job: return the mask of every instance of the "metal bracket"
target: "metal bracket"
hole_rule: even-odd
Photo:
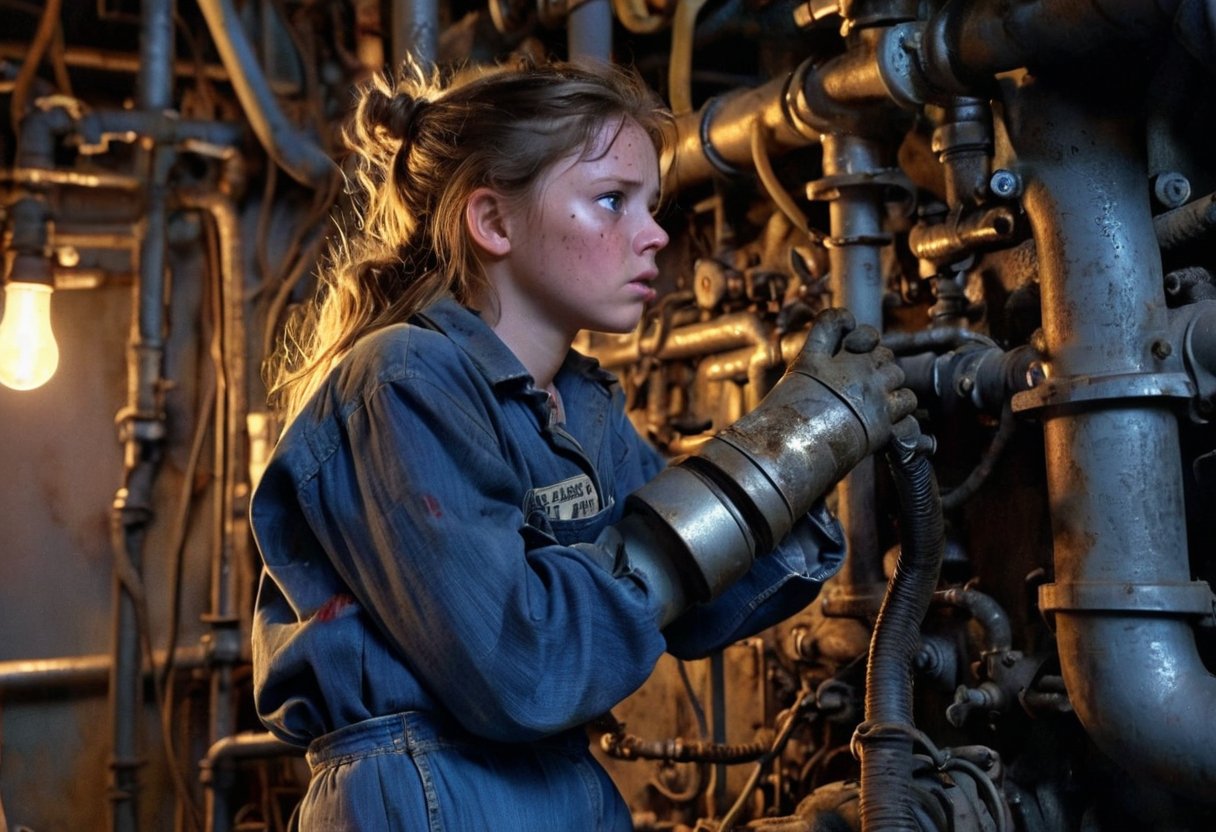
[[[1203,581],[1181,583],[1074,582],[1044,584],[1039,587],[1039,606],[1044,615],[1057,612],[1110,612],[1138,613],[1187,617],[1212,618],[1216,601],[1208,584]]]
[[[1045,380],[1033,388],[1014,394],[1011,406],[1016,413],[1048,407],[1109,400],[1160,397],[1190,399],[1195,393],[1194,386],[1186,372],[1167,373],[1128,373],[1098,376],[1082,375]]]

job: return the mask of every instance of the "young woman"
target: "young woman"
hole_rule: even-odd
[[[879,446],[912,404],[872,333],[853,332],[846,315],[835,314],[814,331],[783,389],[782,420],[802,408],[826,440],[791,444],[799,474],[750,449],[774,429],[763,413],[717,442],[717,451],[670,468],[632,429],[613,378],[570,347],[579,329],[628,332],[654,296],[655,256],[669,238],[654,218],[665,119],[648,90],[628,74],[555,65],[488,72],[440,90],[414,78],[391,89],[382,81],[365,89],[348,132],[362,191],[358,224],[336,249],[317,302],[280,374],[278,389],[289,423],[253,498],[252,523],[265,564],[254,629],[255,696],[260,717],[279,737],[306,746],[313,777],[299,814],[302,830],[629,830],[629,810],[589,751],[584,726],[642,685],[662,651],[698,656],[801,610],[841,562],[842,540],[817,497],[863,455]],[[674,503],[688,497],[711,508],[688,523]]]

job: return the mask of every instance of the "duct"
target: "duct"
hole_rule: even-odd
[[[230,0],[200,0],[199,5],[223,63],[232,78],[234,88],[254,132],[271,158],[296,181],[307,186],[318,188],[330,181],[337,171],[334,163],[314,141],[289,122],[277,104],[245,33],[241,22]],[[172,78],[170,68],[165,68],[165,78]]]
[[[1211,611],[1211,596],[1205,585],[1191,582],[1186,543],[1177,424],[1168,396],[1188,394],[1173,385],[1149,346],[1161,339],[1166,323],[1162,278],[1143,177],[1144,160],[1133,129],[1121,120],[1118,101],[1096,99],[1094,89],[1056,86],[1041,81],[1022,87],[1016,103],[1010,137],[1020,159],[1034,174],[1027,182],[1025,203],[1040,255],[1043,325],[1050,367],[1046,391],[1029,390],[1014,397],[1014,408],[1039,407],[1044,423],[1048,488],[1054,532],[1055,583],[1040,588],[1040,607],[1053,614],[1062,671],[1072,705],[1093,741],[1116,763],[1169,789],[1209,801],[1216,791],[1216,732],[1209,717],[1216,694],[1216,681],[1203,665],[1188,617]]]

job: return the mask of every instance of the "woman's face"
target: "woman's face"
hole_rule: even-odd
[[[589,152],[563,159],[548,169],[537,184],[532,204],[510,213],[508,220],[511,248],[506,258],[506,278],[495,287],[505,312],[510,306],[530,318],[529,325],[555,328],[571,337],[582,329],[627,333],[637,325],[645,304],[656,296],[651,285],[658,273],[654,256],[670,239],[652,216],[660,193],[657,155],[651,140],[638,124],[628,119],[602,124]]]

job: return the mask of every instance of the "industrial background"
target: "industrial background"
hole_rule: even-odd
[[[488,0],[0,0],[0,198],[6,290],[0,332],[0,790],[0,830],[287,830],[307,776],[300,752],[267,736],[251,712],[248,631],[259,566],[246,521],[248,497],[277,433],[259,370],[292,307],[305,297],[344,199],[338,129],[359,81],[409,55],[437,67],[547,56],[631,64],[676,112],[676,150],[665,162],[667,248],[658,298],[633,335],[579,341],[620,377],[635,424],[666,453],[683,454],[755,405],[797,347],[817,309],[840,304],[883,331],[919,397],[922,429],[936,439],[934,482],[903,483],[880,457],[858,468],[832,495],[848,534],[849,562],[816,603],[787,623],[698,663],[663,660],[650,682],[592,733],[641,830],[956,830],[964,832],[1216,829],[1216,679],[1211,675],[1216,538],[1216,3],[1200,0]]]

